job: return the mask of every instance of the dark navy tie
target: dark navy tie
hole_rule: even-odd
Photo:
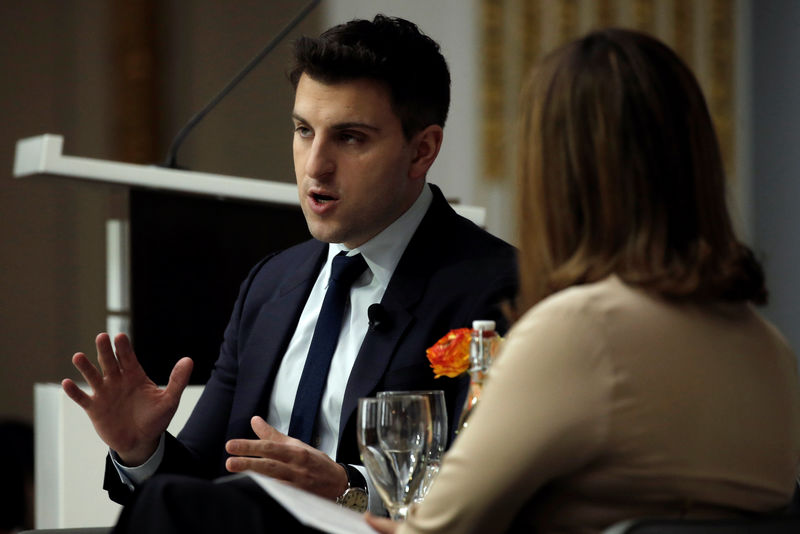
[[[298,387],[292,412],[288,434],[311,445],[315,425],[332,358],[336,348],[342,325],[344,311],[349,298],[350,289],[355,280],[363,273],[367,266],[365,261],[361,255],[347,256],[344,250],[333,259],[328,286],[314,331],[308,354]]]

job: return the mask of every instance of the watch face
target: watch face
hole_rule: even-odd
[[[365,512],[368,506],[368,497],[365,491],[360,488],[350,488],[345,493],[340,500],[341,505],[352,510],[359,512]]]

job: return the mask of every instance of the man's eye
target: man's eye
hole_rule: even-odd
[[[295,133],[299,135],[301,137],[308,137],[312,135],[312,134],[311,130],[307,127],[305,126],[299,125],[295,127]]]
[[[347,144],[356,144],[360,143],[364,140],[363,136],[355,133],[345,132],[340,132],[339,139],[343,142]]]

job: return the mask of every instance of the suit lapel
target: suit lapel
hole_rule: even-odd
[[[402,339],[404,334],[413,324],[413,316],[402,306],[395,303],[391,303],[384,297],[382,304],[391,318],[391,322],[388,327],[369,331],[365,337],[349,377],[342,405],[339,429],[339,440],[348,420],[356,410],[358,398],[367,396],[374,390],[384,373],[396,348]]]
[[[262,304],[251,327],[247,344],[241,348],[239,377],[237,387],[239,407],[231,413],[246,414],[242,421],[234,422],[234,428],[240,428],[244,425],[244,431],[249,432],[250,425],[249,419],[254,413],[266,417],[268,412],[268,405],[275,374],[288,344],[295,330],[297,322],[322,264],[326,257],[327,245],[320,243],[319,249],[308,255],[298,264],[296,270],[283,282],[278,290],[278,296]]]
[[[356,410],[358,399],[372,393],[382,378],[392,358],[409,329],[413,327],[415,319],[412,309],[425,292],[430,274],[437,269],[429,263],[438,257],[435,253],[435,245],[442,234],[447,234],[445,221],[452,210],[437,187],[431,185],[434,196],[431,206],[410,241],[390,281],[381,303],[390,319],[388,327],[368,330],[351,371],[343,401],[339,429],[339,442],[347,422]]]

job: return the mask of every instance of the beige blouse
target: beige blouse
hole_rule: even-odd
[[[778,331],[747,305],[700,306],[670,303],[610,278],[601,282],[567,289],[547,299],[524,315],[511,330],[468,428],[456,440],[426,501],[412,512],[398,534],[420,533],[597,532],[620,520],[640,516],[713,517],[776,510],[790,501],[800,463],[800,394],[795,357]]]

